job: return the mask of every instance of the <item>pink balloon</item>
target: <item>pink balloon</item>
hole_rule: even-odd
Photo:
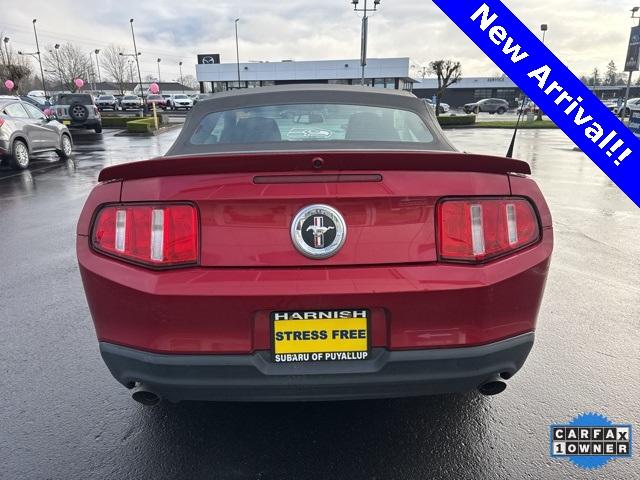
[[[15,85],[13,81],[11,80],[6,80],[4,83],[4,85],[7,89],[11,91],[14,87]]]
[[[160,90],[159,85],[156,83],[152,83],[149,87],[149,91],[153,94],[157,94]]]
[[[42,112],[48,117],[50,116],[54,113],[53,112],[51,109],[47,108]]]
[[[78,78],[74,80],[74,83],[77,88],[82,88],[84,86],[84,82],[83,80]]]

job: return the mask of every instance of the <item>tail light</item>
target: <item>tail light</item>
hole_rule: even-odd
[[[2,127],[4,125],[5,121],[3,118],[0,118],[0,127]]]
[[[441,201],[438,206],[438,247],[440,259],[444,261],[457,261],[477,263],[508,254],[537,242],[540,237],[540,229],[537,216],[530,202],[523,198],[466,198]]]
[[[92,244],[95,250],[110,255],[134,262],[156,267],[187,265],[197,263],[198,245],[198,215],[194,206],[185,204],[163,204],[151,205],[143,204],[141,205],[122,205],[106,206],[100,210],[95,220],[92,235]]]

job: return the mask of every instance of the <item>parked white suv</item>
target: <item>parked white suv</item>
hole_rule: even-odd
[[[167,104],[170,109],[177,110],[183,108],[187,110],[193,108],[193,101],[188,95],[184,94],[171,94],[167,100]]]
[[[640,98],[630,98],[627,102],[627,107],[625,113],[625,117],[629,117],[631,113],[631,111],[637,109],[640,105]],[[616,115],[621,116],[624,108],[624,102],[620,107],[616,107],[615,111]]]
[[[440,114],[447,113],[450,111],[450,105],[446,103],[442,102],[439,105],[439,112]],[[428,98],[423,98],[423,102],[428,106],[435,109],[435,104],[434,104],[432,99]]]

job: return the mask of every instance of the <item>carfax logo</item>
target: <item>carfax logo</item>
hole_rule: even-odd
[[[550,426],[550,453],[552,457],[561,458],[566,457],[577,466],[586,469],[595,469],[603,467],[611,460],[618,457],[631,457],[632,431],[631,425],[615,425],[603,415],[596,413],[584,413],[575,417],[568,424],[562,425],[558,424]]]

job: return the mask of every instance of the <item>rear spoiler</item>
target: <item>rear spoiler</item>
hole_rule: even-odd
[[[102,182],[114,180],[129,180],[168,176],[210,174],[256,172],[311,172],[334,171],[428,171],[473,172],[504,174],[509,173],[530,174],[531,170],[526,162],[502,157],[443,151],[380,151],[355,150],[351,151],[296,152],[292,151],[236,153],[168,156],[107,167],[100,172],[98,180]]]

